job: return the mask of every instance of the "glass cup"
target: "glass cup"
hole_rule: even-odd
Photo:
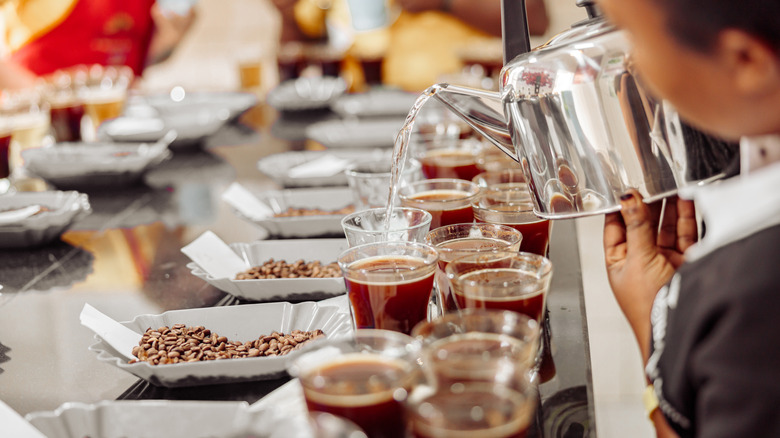
[[[552,222],[548,220],[539,218],[533,211],[533,205],[529,194],[520,187],[502,189],[495,186],[488,190],[484,189],[480,196],[476,197],[472,204],[473,214],[475,221],[480,222],[506,225],[516,229],[523,234],[523,241],[519,250],[544,256],[548,253]]]
[[[522,234],[513,228],[502,225],[479,223],[466,223],[443,226],[429,232],[425,237],[425,243],[435,248],[439,255],[439,260],[436,275],[436,281],[437,297],[444,313],[457,311],[458,308],[450,291],[449,283],[446,277],[445,270],[448,263],[457,258],[471,254],[496,250],[518,251],[523,238]]]
[[[391,178],[391,163],[386,160],[374,160],[354,163],[348,166],[345,173],[349,186],[352,192],[356,210],[360,210],[377,207],[383,207],[387,205]],[[422,180],[421,166],[420,162],[410,158],[404,166],[400,183],[401,187],[410,183]]]
[[[472,222],[474,218],[471,205],[480,192],[480,188],[472,182],[456,179],[431,179],[413,183],[399,189],[399,196],[402,206],[418,208],[428,211],[432,215],[431,230],[447,225]]]
[[[89,127],[84,133],[90,141],[95,139],[97,130],[104,121],[119,117],[123,111],[128,89],[134,77],[132,69],[125,66],[118,67],[112,66],[105,67],[100,65],[93,65],[89,67],[86,83],[79,91],[79,96],[84,103],[85,113],[89,122]]]
[[[470,181],[483,170],[477,168],[477,160],[479,149],[479,142],[473,139],[423,137],[414,142],[415,156],[422,164],[422,172],[426,179],[445,178],[452,178]]]
[[[404,438],[405,426],[403,419],[403,402],[420,377],[419,361],[420,343],[409,336],[400,333],[383,330],[356,330],[351,336],[319,341],[300,354],[288,364],[288,370],[291,375],[300,379],[306,404],[310,413],[325,412],[345,418],[353,422],[363,429],[369,437]]]
[[[520,170],[521,168],[519,163],[511,158],[491,143],[484,139],[477,156],[477,166],[481,171],[492,172],[504,170]]]
[[[371,328],[391,330],[409,334],[415,325],[426,318],[433,287],[434,275],[438,258],[436,250],[425,244],[414,242],[378,242],[353,247],[343,252],[338,259],[345,281],[354,326],[358,329]]]
[[[82,124],[85,114],[85,106],[78,94],[78,89],[86,83],[87,73],[86,68],[75,68],[67,70],[59,70],[46,78],[45,97],[50,106],[51,125],[57,142],[77,142],[82,140]]]
[[[546,299],[552,274],[552,264],[546,257],[524,252],[495,251],[490,253],[480,253],[462,257],[450,262],[445,270],[456,303],[460,309],[475,308],[500,309],[514,311],[528,316],[540,322],[544,314]]]
[[[10,163],[10,149],[12,134],[11,125],[4,119],[0,119],[0,195],[10,191],[12,186],[10,179],[11,170]]]
[[[279,83],[298,78],[306,67],[306,62],[304,54],[304,46],[298,42],[288,42],[281,46],[277,54],[277,60]]]
[[[461,312],[448,314],[436,319],[419,323],[412,331],[412,336],[423,342],[423,368],[428,381],[437,390],[449,390],[455,384],[472,382],[497,384],[523,391],[529,383],[539,347],[540,326],[537,321],[519,313],[500,310],[474,309],[465,309]]]
[[[3,132],[7,133],[10,129],[11,136],[8,146],[8,165],[10,174],[23,165],[22,152],[29,149],[38,148],[50,145],[54,141],[49,134],[50,124],[50,112],[48,103],[42,97],[42,88],[35,87],[26,89],[10,91],[2,91],[0,98],[0,117],[4,125]]]
[[[420,398],[411,397],[406,406],[408,428],[412,437],[420,438],[524,438],[531,424],[538,404],[535,390],[531,387],[521,391],[499,385],[469,383],[454,386],[450,389],[438,391]]]
[[[385,230],[385,220],[388,211],[384,208],[377,208],[355,212],[342,218],[341,224],[350,247],[376,242],[397,241],[423,242],[429,230],[432,216],[428,212],[419,209],[395,207],[392,211],[389,227]]]

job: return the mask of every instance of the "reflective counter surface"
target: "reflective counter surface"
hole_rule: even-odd
[[[51,244],[42,247],[20,250],[0,250],[0,375],[0,399],[22,415],[37,411],[53,410],[65,402],[93,403],[107,399],[242,400],[252,403],[284,383],[287,379],[183,388],[158,388],[99,360],[88,348],[94,341],[93,332],[79,324],[79,313],[86,302],[118,321],[128,321],[140,314],[157,314],[168,310],[223,305],[239,305],[243,302],[216,289],[191,274],[185,266],[190,260],[179,250],[206,230],[212,230],[226,242],[247,242],[268,237],[264,230],[238,217],[219,197],[234,180],[255,192],[279,187],[257,170],[257,161],[267,155],[311,146],[302,136],[306,124],[337,117],[329,112],[308,113],[303,117],[281,116],[269,108],[259,104],[193,149],[174,150],[174,157],[148,173],[142,185],[111,190],[87,191],[93,212]],[[531,436],[560,437],[596,436],[588,341],[576,231],[572,221],[556,221],[553,228],[550,253],[555,270],[548,302],[549,352],[542,374],[546,381],[540,385],[541,404]]]

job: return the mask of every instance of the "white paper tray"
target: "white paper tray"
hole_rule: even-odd
[[[345,236],[340,221],[345,215],[337,214],[285,217],[250,218],[235,210],[237,215],[266,229],[271,237],[286,238],[341,237]],[[289,208],[296,208],[321,209],[327,211],[335,211],[353,204],[353,198],[350,188],[313,188],[311,189],[293,189],[263,192],[258,197],[261,201],[279,211],[283,211]]]
[[[112,143],[103,142],[89,143],[62,143],[52,147],[29,149],[21,153],[27,170],[60,188],[77,188],[109,186],[113,187],[126,185],[138,182],[147,170],[169,158],[171,154],[167,146],[167,140],[156,144]]]
[[[390,118],[392,119],[346,120],[335,120],[320,122],[313,124],[306,129],[307,137],[318,142],[328,148],[392,148],[395,138],[404,123],[404,118]]]
[[[208,274],[195,262],[186,264],[192,274],[225,292],[252,301],[288,300],[293,301],[322,299],[344,294],[346,290],[343,277],[327,278],[301,278],[238,280],[231,278],[215,278]],[[338,255],[349,247],[346,239],[335,239],[258,241],[250,243],[234,243],[229,246],[250,266],[257,266],[272,258],[277,261],[282,260],[289,263],[302,259],[306,262],[319,261],[324,265],[337,261]]]
[[[74,191],[48,191],[44,192],[22,192],[0,196],[0,211],[34,205],[40,205],[50,210],[27,218],[22,221],[0,225],[0,248],[23,248],[45,244],[57,238],[75,222],[91,213],[91,209],[87,195]]]
[[[289,188],[333,186],[347,186],[347,180],[343,171],[329,176],[298,177],[298,178],[291,177],[288,173],[291,168],[321,158],[326,154],[331,154],[337,157],[353,162],[376,160],[386,160],[390,162],[392,151],[387,149],[373,149],[316,151],[296,151],[273,154],[258,161],[258,169],[269,177],[282,187]]]
[[[333,306],[320,306],[312,301],[295,304],[279,302],[169,311],[158,315],[140,315],[131,321],[121,323],[139,334],[139,342],[142,333],[148,328],[184,324],[188,326],[202,326],[234,341],[246,341],[256,339],[261,335],[267,335],[274,331],[288,333],[294,330],[310,331],[321,328],[327,337],[336,336],[349,333],[352,329],[350,317]],[[111,364],[155,385],[167,387],[179,387],[280,378],[286,374],[287,360],[298,355],[305,347],[283,356],[232,359],[161,365],[151,365],[147,362],[127,363],[126,358],[96,334],[97,343],[90,346],[89,350],[96,352],[100,361]]]

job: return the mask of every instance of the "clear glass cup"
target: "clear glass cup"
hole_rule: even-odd
[[[415,438],[520,438],[525,437],[528,429],[532,423],[538,404],[536,392],[531,386],[522,392],[505,386],[476,383],[454,385],[451,389],[438,391],[419,398],[412,396],[406,406],[408,426],[411,436]]]
[[[96,139],[97,130],[103,122],[120,116],[124,108],[129,86],[134,78],[133,70],[125,66],[111,66],[105,67],[97,64],[89,67],[85,84],[79,90],[79,96],[83,102],[88,122],[83,133],[87,141]]]
[[[480,148],[480,143],[474,139],[423,137],[414,141],[414,156],[422,163],[422,172],[426,179],[447,178],[463,179],[469,181],[482,171],[477,166],[477,159]]]
[[[362,210],[370,208],[387,206],[391,176],[391,163],[386,160],[373,160],[354,163],[346,168],[345,173],[349,186],[352,192],[356,210]],[[414,159],[409,159],[404,166],[400,183],[400,187],[423,179],[420,162]],[[394,204],[399,205],[398,201],[394,199]]]
[[[445,269],[455,301],[460,309],[473,308],[499,309],[514,311],[528,316],[538,321],[542,320],[552,275],[552,263],[545,257],[535,254],[524,252],[495,251],[490,253],[481,253],[465,256],[451,261]]]
[[[50,114],[49,105],[42,97],[43,87],[37,87],[11,91],[4,90],[0,96],[0,117],[4,123],[4,133],[10,129],[11,135],[8,156],[9,173],[13,174],[15,170],[21,168],[23,164],[22,151],[51,145],[54,141],[49,134],[50,124]]]
[[[12,134],[11,124],[5,119],[0,117],[0,195],[10,191],[12,187],[10,179],[11,172],[10,159],[10,149]]]
[[[433,320],[419,323],[412,331],[412,336],[423,342],[423,369],[428,381],[436,390],[449,389],[454,385],[471,382],[492,383],[523,390],[529,383],[535,366],[540,339],[540,326],[537,321],[525,315],[510,311],[487,309],[465,309],[460,312],[448,314]]]
[[[78,93],[80,88],[86,85],[88,71],[84,66],[65,70],[59,70],[46,77],[46,83],[44,95],[50,106],[51,125],[56,141],[61,142],[77,142],[82,140],[82,125],[85,115],[85,105]]]
[[[497,250],[519,251],[523,237],[521,233],[513,228],[502,225],[481,223],[466,223],[443,226],[429,232],[425,237],[425,243],[435,248],[439,255],[439,260],[436,275],[436,283],[437,297],[443,313],[457,311],[458,308],[450,291],[449,283],[446,277],[445,270],[448,263],[455,259],[466,255]]]
[[[480,192],[480,188],[472,182],[458,179],[430,179],[413,183],[399,189],[399,196],[402,206],[423,209],[432,214],[431,230],[447,225],[472,222],[474,218],[471,205]]]
[[[353,323],[356,329],[366,329],[371,328],[391,330],[409,334],[416,324],[426,319],[429,301],[431,297],[438,255],[434,248],[424,244],[415,242],[378,242],[358,246],[348,249],[337,258],[345,280]]]
[[[355,423],[371,437],[403,438],[405,431],[405,424],[403,420],[403,403],[420,378],[420,343],[407,335],[385,330],[356,330],[351,336],[321,340],[309,347],[288,364],[288,373],[300,379],[309,413],[325,412],[345,418]]]
[[[396,207],[392,210],[389,228],[385,229],[385,220],[387,216],[386,208],[376,208],[360,211],[347,215],[342,219],[341,224],[346,236],[349,246],[352,247],[368,243],[392,241],[404,241],[423,242],[429,230],[432,216],[426,211],[420,209]]]
[[[552,224],[550,220],[540,218],[533,212],[533,204],[529,195],[520,187],[502,189],[495,186],[491,189],[483,189],[483,193],[473,199],[472,205],[474,220],[479,222],[505,225],[516,229],[523,234],[523,242],[519,250],[544,256],[548,254]]]
[[[509,156],[486,140],[483,140],[477,156],[477,167],[483,171],[488,172],[492,172],[504,170],[521,170],[520,164]]]

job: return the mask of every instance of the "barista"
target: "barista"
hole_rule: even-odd
[[[4,43],[8,53],[3,62],[0,87],[30,85],[36,75],[46,75],[57,70],[81,64],[123,65],[131,67],[136,75],[140,75],[146,66],[166,59],[187,31],[194,20],[194,12],[192,8],[184,17],[168,11],[163,12],[154,0],[112,1],[90,0],[8,0],[1,3],[2,20],[5,26]]]
[[[356,57],[384,56],[383,83],[412,91],[419,91],[437,82],[442,74],[458,72],[462,66],[456,50],[470,44],[501,35],[501,19],[500,0],[398,0],[391,2],[390,15],[400,8],[400,15],[386,28],[352,35],[350,54]],[[348,9],[345,0],[322,1],[316,0],[272,0],[282,15],[281,42],[321,40],[326,36],[326,28],[335,33],[350,26]],[[549,20],[544,0],[526,0],[531,35],[543,35],[548,28]],[[323,3],[329,4],[326,10],[320,9]],[[335,41],[341,38],[331,36]]]
[[[780,161],[780,0],[744,0],[740,2],[699,0],[599,0],[606,17],[627,32],[634,45],[633,62],[653,93],[670,101],[686,119],[705,130],[728,139],[740,139],[741,175],[685,194],[692,199],[669,202],[662,218],[656,205],[646,205],[635,190],[621,197],[622,212],[606,215],[604,241],[607,272],[612,290],[636,337],[644,360],[648,383],[645,401],[658,436],[707,437],[780,436],[780,334],[775,323],[780,305]],[[706,235],[698,244],[694,203],[706,226]]]

